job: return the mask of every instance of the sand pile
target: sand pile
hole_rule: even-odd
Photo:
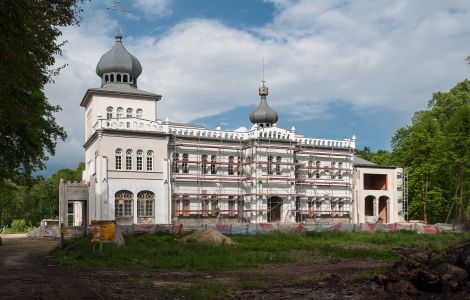
[[[233,245],[236,243],[230,238],[225,236],[219,232],[214,230],[206,229],[199,229],[194,232],[190,235],[181,238],[181,241],[185,243],[190,242],[198,243],[202,244],[215,246],[220,245]]]

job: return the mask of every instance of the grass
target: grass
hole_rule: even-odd
[[[236,245],[206,246],[193,243],[182,244],[178,240],[179,236],[162,233],[151,234],[138,237],[126,237],[126,246],[112,249],[111,245],[104,245],[103,253],[93,254],[92,247],[89,242],[82,242],[61,253],[57,248],[53,253],[61,263],[72,266],[111,267],[134,266],[143,267],[149,269],[175,269],[191,271],[220,271],[259,266],[268,263],[291,262],[304,259],[306,255],[313,257],[356,259],[371,259],[385,261],[397,259],[399,255],[392,249],[397,246],[408,247],[427,247],[439,250],[444,248],[461,239],[470,239],[470,233],[461,234],[445,233],[430,235],[411,232],[400,232],[394,233],[378,232],[374,234],[364,233],[318,233],[311,232],[298,235],[290,235],[282,233],[275,233],[267,235],[235,235],[231,237],[236,241]],[[193,292],[203,293],[220,288],[216,286],[209,286]]]

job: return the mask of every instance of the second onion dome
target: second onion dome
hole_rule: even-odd
[[[255,110],[250,113],[249,118],[252,123],[257,125],[262,128],[266,127],[270,127],[278,121],[278,114],[267,104],[268,87],[266,87],[263,80],[263,85],[259,89],[259,94],[261,97],[260,103]]]

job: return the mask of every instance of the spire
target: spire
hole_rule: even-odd
[[[116,42],[122,42],[122,34],[119,28],[118,27],[116,34],[115,33],[115,38]]]

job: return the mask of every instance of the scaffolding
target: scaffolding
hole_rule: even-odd
[[[215,217],[218,224],[227,217],[240,222],[262,222],[266,220],[286,223],[295,222],[307,223],[309,218],[315,223],[320,218],[341,217],[352,214],[352,193],[351,189],[352,171],[352,151],[350,147],[344,149],[320,147],[316,150],[313,145],[304,145],[291,139],[286,140],[272,139],[270,135],[263,139],[261,134],[246,140],[224,140],[220,134],[220,138],[184,137],[173,135],[170,141],[170,156],[171,161],[170,176],[172,183],[171,197],[174,217],[181,218],[191,218],[199,222]],[[330,176],[329,178],[313,178],[309,175],[313,170]],[[321,160],[323,164],[313,166],[308,164],[312,159],[316,162]],[[341,178],[331,177],[332,171],[342,174]],[[349,203],[349,209],[341,209],[345,201]],[[344,194],[338,196],[337,190],[343,190]],[[342,167],[332,165],[342,161]],[[327,193],[318,194],[327,189]],[[329,210],[324,208],[329,205]],[[209,159],[215,155],[215,159]]]

